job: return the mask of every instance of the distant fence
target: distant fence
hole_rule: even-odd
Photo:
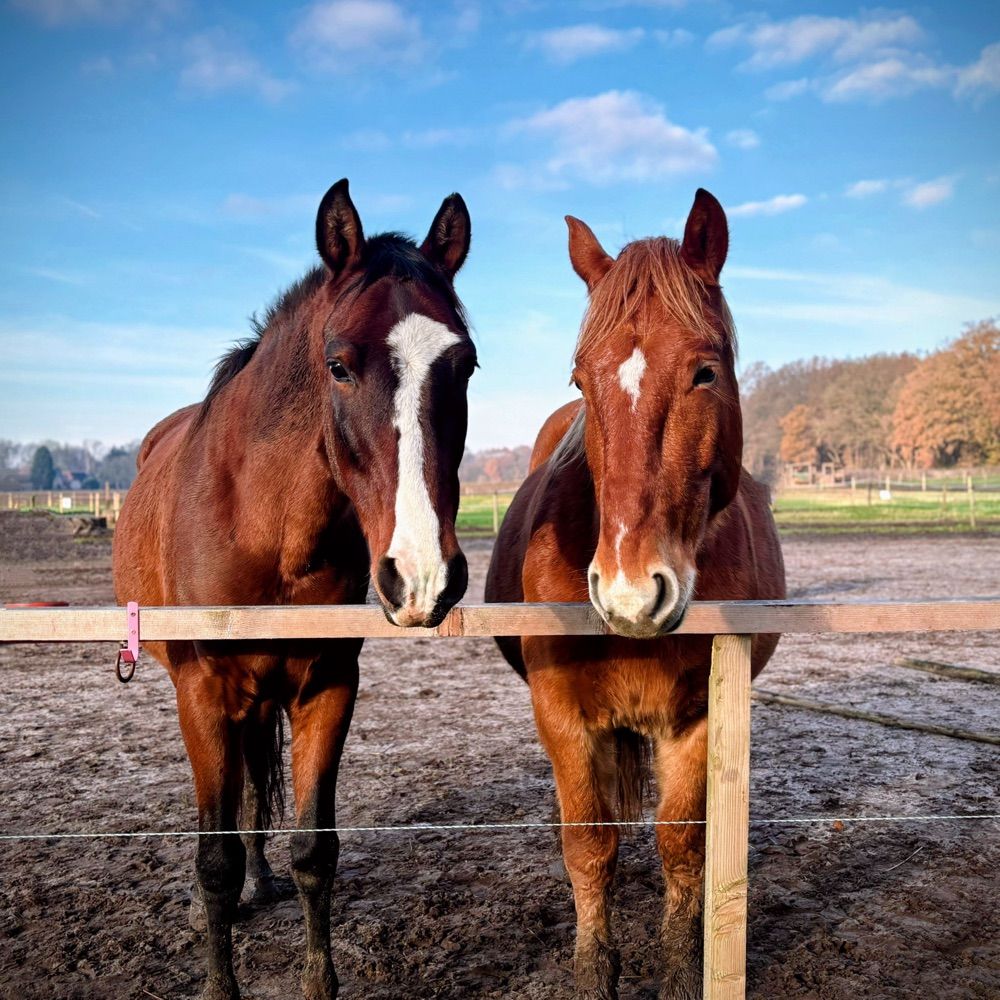
[[[46,510],[62,513],[86,514],[95,517],[105,517],[109,525],[115,525],[128,490],[113,490],[107,487],[99,490],[54,490],[8,491],[0,494],[0,509],[17,510]],[[464,498],[484,498],[491,502],[493,534],[497,533],[502,514],[500,498],[513,495],[521,484],[522,480],[491,483],[461,483],[460,496]]]
[[[931,602],[813,602],[791,601],[697,602],[691,605],[677,633],[714,635],[709,679],[704,927],[704,997],[708,1000],[742,1000],[745,996],[750,754],[751,636],[756,633],[905,633],[1000,630],[1000,600],[958,600]],[[590,604],[514,604],[456,606],[436,629],[400,629],[390,624],[376,606],[163,608],[151,607],[140,610],[142,640],[268,640],[342,637],[441,638],[502,635],[605,635],[608,630]],[[124,608],[8,609],[0,612],[0,642],[112,642],[126,639],[128,627]],[[961,816],[882,817],[844,817],[852,821],[998,819],[993,813]],[[828,822],[824,817],[807,817],[797,822]],[[478,824],[470,822],[453,828],[474,829]],[[488,830],[502,825],[482,824]]]

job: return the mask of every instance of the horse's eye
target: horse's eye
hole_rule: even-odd
[[[696,373],[693,381],[694,386],[711,385],[716,381],[717,375],[716,369],[707,366],[699,369]]]
[[[351,375],[347,369],[339,359],[334,358],[327,361],[327,366],[331,374],[336,381],[342,383],[346,383],[351,381]]]

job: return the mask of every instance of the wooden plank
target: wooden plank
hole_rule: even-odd
[[[746,635],[715,636],[709,682],[704,917],[704,997],[708,1000],[744,1000],[746,988],[747,867],[748,863],[750,740],[750,637]]]
[[[375,605],[175,608],[142,607],[142,635],[147,641],[168,640],[272,639],[346,637],[402,637],[412,636],[477,637],[497,635],[607,635],[607,628],[590,604],[534,604],[470,605],[456,607],[436,630],[399,628],[389,623]],[[692,604],[676,634],[835,633],[966,631],[1000,629],[1000,600],[960,600],[928,602],[807,602],[784,601],[698,602]],[[0,641],[113,641],[124,637],[124,608],[70,608],[66,609],[11,609],[0,611]]]
[[[871,722],[890,727],[911,730],[1000,746],[1000,735],[978,731],[973,731],[930,723],[925,723],[848,707],[833,703],[811,700],[759,689],[755,689],[752,694],[753,699],[758,702],[808,710],[853,719]]]
[[[991,684],[1000,685],[1000,672],[983,670],[976,668],[908,657],[899,657],[892,661],[893,666],[917,670],[955,680],[967,680]]]

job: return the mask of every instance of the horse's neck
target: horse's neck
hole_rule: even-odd
[[[322,406],[324,384],[310,380],[310,367],[301,355],[308,347],[304,343],[292,352],[275,344],[266,345],[272,356],[256,358],[247,369],[240,373],[213,404],[202,430],[202,471],[227,492],[231,519],[242,534],[252,530],[257,539],[280,550],[283,564],[291,551],[291,562],[308,561],[332,521],[342,518],[349,502],[335,481],[325,447]]]

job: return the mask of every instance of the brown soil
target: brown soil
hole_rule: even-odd
[[[1000,996],[1000,823],[978,822],[752,826],[748,994],[756,998],[994,998]],[[344,835],[334,908],[334,947],[344,1000],[435,997],[570,1000],[574,918],[571,897],[551,831]],[[549,820],[552,778],[535,736],[527,690],[487,640],[372,640],[362,655],[362,689],[342,769],[338,817],[344,826],[425,822]],[[0,647],[0,832],[190,829],[194,819],[191,790],[169,680],[156,664],[145,660],[128,687],[114,681],[112,647],[51,644]],[[201,940],[186,924],[194,840],[174,839],[0,842],[0,998],[196,996],[205,970]],[[751,812],[755,820],[779,817],[998,812],[998,748],[779,707],[755,707]],[[997,635],[786,637],[761,680],[762,687],[907,717],[996,732],[1000,691],[995,686],[942,679],[887,666],[899,654],[998,669]],[[924,598],[995,593],[1000,589],[1000,538],[846,538],[789,540],[785,547],[792,595],[810,598]],[[59,600],[92,605],[112,603],[108,538],[75,542],[59,522],[43,515],[0,514],[0,601]],[[623,956],[622,999],[656,996],[660,877],[650,835],[644,832],[624,845],[616,892],[616,925]],[[304,933],[299,903],[293,897],[265,909],[247,909],[235,933],[237,970],[246,998],[296,997]],[[471,600],[480,600],[490,542],[470,542]],[[277,836],[269,849],[276,870],[287,875],[287,836]]]

